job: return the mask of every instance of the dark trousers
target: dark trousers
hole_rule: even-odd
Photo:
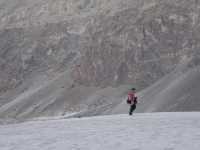
[[[136,105],[135,104],[131,104],[133,105],[130,105],[129,115],[132,115],[133,111],[136,109]]]

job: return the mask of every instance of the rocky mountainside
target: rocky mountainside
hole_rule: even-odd
[[[200,53],[199,49],[200,35],[200,1],[196,0],[84,0],[37,0],[33,1],[29,0],[0,0],[0,118],[15,118],[20,119],[48,115],[59,115],[69,112],[79,111],[85,109],[96,108],[97,105],[108,104],[103,110],[95,112],[96,114],[114,107],[120,103],[128,88],[124,85],[132,85],[140,90],[144,89],[175,70],[179,70],[179,68],[184,68],[184,73],[197,68],[200,63]],[[154,110],[160,110],[157,106]],[[185,106],[183,110],[189,110]],[[148,110],[146,106],[144,111]]]

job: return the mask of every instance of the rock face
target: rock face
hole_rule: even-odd
[[[198,46],[197,42],[199,37],[197,33],[199,29],[198,24],[198,3],[193,1],[182,3],[184,2],[161,1],[147,4],[144,3],[143,7],[133,8],[128,8],[115,13],[115,15],[97,18],[95,24],[88,27],[88,36],[89,40],[84,49],[86,52],[81,61],[81,68],[86,71],[83,74],[83,82],[89,83],[93,83],[96,85],[117,85],[129,83],[134,83],[140,87],[145,87],[173,70],[178,64],[183,63],[187,59],[191,57],[197,57],[198,50]]]
[[[15,2],[8,0],[0,0],[0,105],[0,117],[14,117],[18,116],[35,117],[46,114],[56,115],[73,110],[81,110],[82,107],[80,101],[88,98],[101,88],[112,86],[117,88],[121,85],[129,85],[133,84],[138,89],[143,89],[155,82],[174,70],[178,68],[183,64],[187,63],[190,64],[183,69],[187,70],[195,68],[200,64],[200,21],[200,2],[197,0],[91,0],[35,0],[34,2],[30,0],[15,0]],[[77,90],[79,94],[74,97],[72,94]],[[27,104],[22,107],[25,100]],[[59,112],[54,114],[55,110]]]

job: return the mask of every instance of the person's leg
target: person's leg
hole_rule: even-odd
[[[136,109],[136,105],[131,105],[129,113],[129,115],[132,115],[133,111]]]
[[[136,108],[136,105],[134,104],[132,109],[133,109],[134,112]]]
[[[132,105],[130,105],[129,114],[130,115],[132,115]]]

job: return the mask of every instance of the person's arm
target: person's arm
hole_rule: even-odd
[[[137,98],[137,96],[135,96],[134,99],[134,104],[137,104],[138,103]]]

